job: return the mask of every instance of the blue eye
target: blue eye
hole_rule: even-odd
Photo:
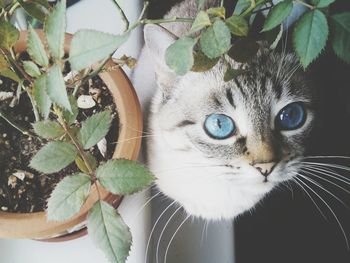
[[[219,139],[220,140],[225,139],[233,135],[236,129],[234,122],[230,117],[223,114],[210,114],[206,119],[204,124],[204,128],[207,134],[211,137],[215,139]]]
[[[305,109],[302,103],[296,102],[288,105],[283,108],[278,114],[276,118],[276,126],[281,130],[294,130],[300,128],[304,123],[306,118],[306,114]]]

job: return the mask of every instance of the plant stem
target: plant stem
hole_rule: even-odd
[[[55,114],[57,115],[58,119],[58,121],[61,125],[65,131],[65,132],[71,140],[73,144],[76,148],[78,150],[79,154],[83,160],[89,172],[89,176],[93,179],[95,178],[95,175],[93,170],[85,153],[85,151],[78,140],[72,133],[69,126],[67,124],[64,120],[62,116],[62,111],[59,109],[55,107],[54,108]]]
[[[36,122],[40,121],[40,117],[37,107],[36,107],[34,98],[32,96],[31,92],[27,87],[26,89],[23,85],[23,88],[26,92],[29,98],[32,105],[33,111],[35,118]]]
[[[90,79],[96,76],[101,72],[108,61],[111,58],[111,54],[110,56],[101,62],[101,63],[98,67],[98,68],[91,72],[89,74],[82,78],[81,83],[74,88],[73,94],[74,98],[76,96],[78,91],[81,86],[85,84],[88,79]]]
[[[6,57],[8,61],[14,69],[18,71],[22,76],[24,78],[28,81],[28,82],[33,83],[33,79],[18,65],[16,61],[12,56],[12,52],[7,51],[1,48],[0,47],[0,52]]]
[[[101,200],[101,195],[100,191],[97,181],[97,179],[94,183],[97,191],[98,199],[99,200]]]
[[[271,5],[272,6],[268,6],[260,9],[252,12],[252,14],[257,14],[255,13],[263,12],[263,11],[271,9],[273,6]]]
[[[260,0],[254,1],[256,0],[251,0],[251,4],[249,8],[248,8],[239,16],[244,17],[245,17],[254,11],[254,9],[255,9],[260,6],[264,4],[270,0]]]
[[[129,21],[125,13],[118,2],[118,0],[113,0],[113,2],[117,8],[125,25],[125,29],[124,32],[128,31],[130,22]]]
[[[149,5],[149,3],[150,2],[146,1],[145,0],[143,8],[138,19],[138,20],[142,20],[147,9]]]
[[[24,128],[21,127],[12,120],[10,116],[7,115],[7,114],[0,110],[0,118],[4,119],[4,120],[14,128],[16,129],[24,135],[29,136],[33,136],[29,131],[24,129]]]
[[[299,0],[295,0],[295,2],[303,5],[312,10],[316,9],[315,8],[315,6],[313,6],[304,2],[305,1]]]
[[[15,10],[19,7],[20,7],[20,5],[17,1],[9,10],[8,12],[9,16],[12,16]]]
[[[224,0],[221,0],[220,5],[220,7],[223,7],[224,5]]]

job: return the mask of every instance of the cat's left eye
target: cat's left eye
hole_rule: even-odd
[[[229,116],[222,114],[210,114],[206,119],[204,125],[204,129],[207,134],[211,137],[215,139],[222,140],[230,137],[235,133],[236,129],[235,123],[234,122]]]
[[[276,122],[276,127],[280,129],[281,130],[294,130],[299,128],[305,123],[306,117],[306,111],[304,106],[303,103],[299,102],[295,102],[286,106],[280,111],[276,117],[275,124]]]

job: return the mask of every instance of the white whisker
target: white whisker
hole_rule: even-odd
[[[154,224],[151,230],[146,247],[145,258],[144,263],[147,263],[148,253],[149,248],[151,240],[151,238],[155,229],[155,228],[162,217],[166,212],[166,211],[170,209],[170,207],[174,205],[176,202],[177,201],[173,201],[170,205],[167,206],[159,216],[155,223]]]
[[[161,193],[159,190],[158,193],[155,194],[146,201],[139,209],[135,214],[134,218],[133,218],[132,222],[134,222],[137,217],[139,216],[143,209],[145,209],[146,206],[155,198],[161,194]]]
[[[330,195],[338,201],[345,207],[348,209],[350,208],[337,196],[325,188],[317,182],[314,180],[304,175],[300,174],[298,175],[303,178],[316,186]],[[310,173],[306,171],[305,171],[304,172],[308,174]]]
[[[350,161],[350,157],[348,156],[306,156],[302,158],[305,159],[349,159]]]
[[[349,171],[350,173],[350,168],[346,166],[335,164],[323,163],[307,162],[302,162],[300,163],[313,165],[327,167],[336,168],[342,170]]]
[[[170,240],[166,248],[164,259],[164,261],[165,263],[167,262],[167,258],[168,252],[173,240],[178,232],[186,221],[187,221],[190,216],[189,214],[182,222],[175,231]]]
[[[181,206],[177,208],[174,212],[169,218],[163,228],[158,239],[158,240],[156,248],[156,263],[159,263],[159,248],[161,240],[166,229],[169,224],[170,223],[172,219],[176,214],[182,207],[183,206]]]
[[[157,135],[142,135],[133,137],[123,140],[119,140],[115,142],[110,143],[112,144],[117,144],[119,143],[126,142],[134,140],[141,138],[145,138],[154,137]]]
[[[328,221],[327,218],[320,208],[317,203],[314,199],[304,187],[304,186],[297,181],[295,179],[297,178],[292,178],[293,182],[297,184],[307,195],[313,203],[319,212],[326,221]]]
[[[336,220],[338,225],[340,228],[343,235],[344,236],[347,248],[348,250],[349,248],[349,243],[344,229],[338,218],[335,213],[325,200],[313,189],[303,181],[299,178],[296,177],[294,178],[303,184],[312,191],[315,195],[319,197],[321,201],[325,204],[333,215]]]
[[[310,175],[314,176],[333,185],[337,187],[350,194],[350,191],[348,190],[336,183],[323,177],[316,174],[310,173]],[[330,175],[320,171],[315,170],[317,169],[312,169],[307,167],[303,167],[302,170],[306,169],[311,172],[316,172],[320,174],[322,174],[331,178],[333,178],[340,181],[345,183],[349,185],[350,185],[348,182],[344,181],[339,178],[335,176]]]

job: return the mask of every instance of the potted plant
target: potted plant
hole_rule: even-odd
[[[25,2],[17,1],[5,4],[2,0],[1,4],[0,39],[0,68],[1,82],[0,95],[1,99],[0,124],[2,136],[1,143],[1,195],[10,201],[1,200],[0,225],[0,237],[5,238],[24,238],[45,239],[60,236],[82,224],[86,221],[90,235],[97,245],[104,250],[111,262],[124,262],[128,255],[131,242],[131,234],[120,216],[109,202],[116,202],[124,195],[139,191],[151,183],[154,177],[145,167],[135,162],[139,151],[142,126],[140,107],[132,86],[120,67],[125,64],[132,65],[133,59],[123,56],[116,65],[110,58],[111,54],[127,39],[127,35],[115,36],[91,30],[80,31],[73,36],[65,33],[66,17],[66,1],[61,1],[53,8],[44,1]],[[9,21],[11,14],[21,5],[27,12],[45,21],[43,31],[31,29],[19,32]],[[46,212],[40,211],[45,206],[46,196],[49,196]],[[37,196],[40,191],[44,192],[44,196]]]
[[[300,59],[301,64],[305,68],[318,56],[325,46],[329,33],[327,20],[331,21],[332,45],[333,49],[338,56],[349,62],[348,44],[350,37],[348,27],[349,13],[333,14],[328,12],[328,8],[335,0],[312,0],[311,4],[304,1],[284,0],[277,4],[267,0],[238,0],[233,16],[228,14],[223,1],[218,1],[217,7],[205,8],[207,0],[197,0],[198,14],[193,18],[144,19],[144,15],[148,5],[146,1],[139,19],[131,25],[117,0],[113,0],[125,21],[125,31],[120,35],[112,35],[90,30],[79,31],[72,37],[65,35],[65,0],[61,1],[52,9],[45,0],[0,2],[1,12],[0,36],[0,74],[16,83],[14,90],[1,93],[1,105],[19,105],[22,109],[24,104],[20,96],[27,96],[27,104],[32,105],[33,119],[27,118],[26,122],[32,122],[33,126],[25,129],[0,107],[0,118],[24,137],[32,138],[40,147],[29,163],[30,170],[45,174],[60,172],[75,162],[73,175],[64,177],[55,188],[48,202],[47,218],[56,222],[46,222],[44,213],[27,214],[18,222],[19,214],[1,212],[0,217],[0,231],[4,237],[46,238],[66,230],[85,220],[89,210],[87,223],[90,235],[99,247],[103,249],[111,262],[125,262],[130,247],[131,237],[127,227],[113,208],[103,200],[113,198],[108,192],[121,195],[130,194],[149,185],[155,179],[146,168],[134,162],[119,158],[136,159],[139,143],[134,141],[134,147],[120,146],[133,137],[128,132],[133,129],[134,138],[139,136],[141,122],[138,118],[130,125],[126,122],[133,119],[130,109],[139,114],[138,106],[129,84],[117,66],[111,64],[110,60],[111,54],[128,39],[130,32],[140,25],[181,22],[190,24],[190,29],[187,35],[180,38],[166,50],[165,58],[167,65],[178,74],[183,75],[190,71],[205,71],[215,66],[218,61],[228,56],[243,64],[258,52],[258,41],[263,40],[269,42],[271,48],[275,48],[280,41],[283,31],[283,23],[296,4],[305,6],[308,10],[297,20],[293,34],[294,49]],[[91,106],[93,93],[81,94],[85,84],[93,81],[98,74],[107,85],[109,80],[119,83],[111,74],[117,72],[121,77],[117,90],[108,87],[114,98],[118,111],[120,132],[116,151],[113,157],[120,159],[98,161],[92,153],[97,148],[104,148],[104,140],[109,130],[112,119],[111,111],[105,110],[80,118],[77,105],[82,102]],[[23,7],[26,12],[45,24],[43,32],[32,30],[20,34],[8,21],[17,7]],[[28,224],[14,232],[22,222],[37,216],[41,218],[37,226],[48,226],[33,234]],[[241,69],[233,69],[228,62],[224,81],[231,80],[241,73]],[[134,59],[124,57],[118,60],[119,64],[134,65]],[[23,171],[16,171],[13,176],[18,179],[33,176]],[[260,27],[257,18],[262,11],[268,13]],[[2,135],[6,149],[7,134]],[[135,106],[125,110],[130,102]],[[129,93],[127,100],[119,99]],[[11,99],[9,104],[3,102]]]

